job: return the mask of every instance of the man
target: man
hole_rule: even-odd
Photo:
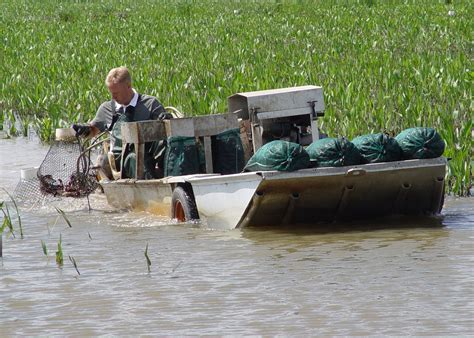
[[[154,97],[147,95],[138,93],[132,86],[131,74],[127,68],[122,66],[111,70],[107,75],[105,83],[113,99],[101,104],[94,119],[88,125],[72,125],[78,135],[86,137],[93,137],[106,130],[111,131],[110,142],[110,149],[114,155],[116,168],[120,168],[122,149],[121,124],[125,122],[131,122],[162,119],[171,117],[165,110],[161,103]],[[147,178],[151,178],[155,177],[154,170],[154,157],[157,144],[147,144],[146,149],[147,155],[145,159],[145,174]],[[120,169],[124,171],[124,177],[134,177],[135,167],[135,154],[131,152],[126,155],[124,162],[124,168]]]

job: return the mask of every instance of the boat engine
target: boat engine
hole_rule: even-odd
[[[317,86],[302,86],[281,89],[252,92],[239,93],[231,96],[228,99],[229,111],[237,114],[242,121],[249,125],[249,129],[248,135],[251,140],[254,152],[258,150],[262,145],[274,140],[284,140],[300,144],[305,146],[320,138],[320,135],[317,122],[318,118],[324,116],[324,104],[322,88]]]

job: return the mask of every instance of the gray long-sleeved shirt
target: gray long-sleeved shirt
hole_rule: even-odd
[[[149,95],[141,94],[137,103],[134,109],[133,118],[131,122],[151,120],[157,120],[160,114],[165,112],[163,105],[154,97]],[[101,132],[110,127],[116,114],[116,103],[112,100],[102,103],[97,112],[95,117],[92,121],[91,124],[99,129]]]

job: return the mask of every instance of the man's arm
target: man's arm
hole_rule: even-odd
[[[72,126],[75,131],[77,136],[88,137],[93,137],[97,136],[101,132],[107,129],[107,123],[111,123],[112,109],[110,102],[104,102],[98,109],[94,118],[90,123],[84,124],[75,124]]]
[[[166,112],[162,104],[155,98],[154,99],[152,102],[151,108],[150,117],[151,120],[155,120],[159,119],[160,120],[164,119],[163,117]]]

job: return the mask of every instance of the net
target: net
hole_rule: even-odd
[[[14,192],[14,198],[19,201],[25,203],[34,203],[45,198],[53,197],[57,198],[64,197],[70,197],[79,198],[86,197],[98,187],[98,182],[95,170],[92,166],[91,156],[94,152],[90,149],[84,150],[83,144],[78,140],[73,141],[55,141],[50,147],[43,161],[37,170],[36,175],[32,174],[22,177]]]

